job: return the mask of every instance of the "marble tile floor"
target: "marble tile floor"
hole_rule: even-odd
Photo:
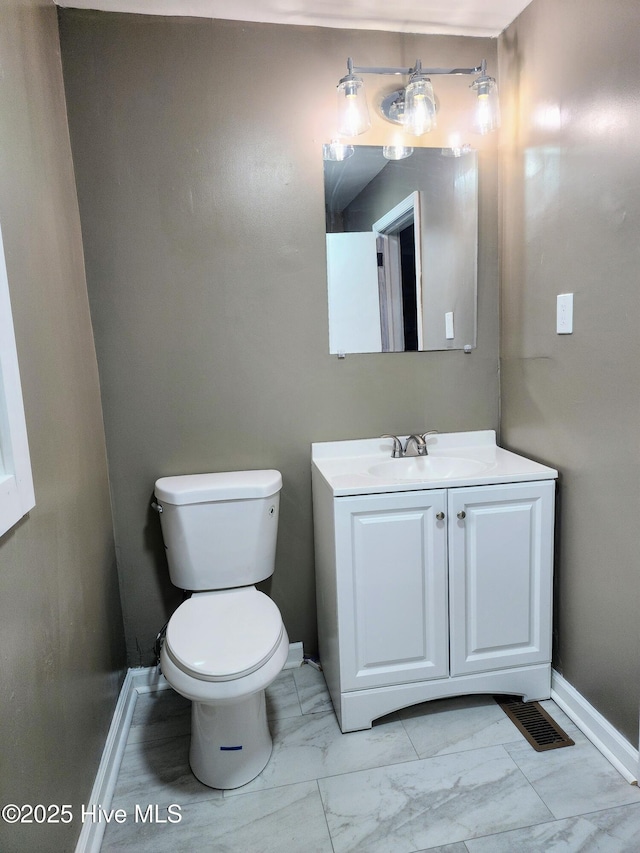
[[[320,672],[307,665],[283,672],[266,694],[274,745],[271,761],[259,777],[240,789],[224,792],[207,788],[194,778],[188,767],[190,703],[169,689],[139,696],[111,807],[127,809],[127,822],[107,825],[101,851],[241,853],[415,853],[571,853],[575,851],[640,852],[640,788],[629,785],[551,701],[543,703],[554,719],[571,734],[577,745],[540,754],[534,751],[490,696],[466,697],[421,704],[381,719],[369,731],[341,734]],[[137,805],[144,813],[150,804],[160,820],[135,821]]]

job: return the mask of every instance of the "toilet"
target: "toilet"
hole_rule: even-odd
[[[172,584],[193,594],[176,609],[168,624],[160,656],[161,671],[171,686],[179,693],[192,701],[192,726],[189,761],[195,777],[212,788],[229,789],[240,787],[255,778],[266,766],[273,746],[266,716],[265,690],[281,671],[288,657],[289,641],[280,612],[272,600],[253,585],[273,575],[276,546],[281,474],[273,469],[164,477],[156,481],[155,493]]]

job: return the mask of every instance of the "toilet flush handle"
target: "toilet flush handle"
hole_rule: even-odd
[[[160,513],[164,512],[163,511],[163,507],[156,502],[154,500],[151,504],[151,508],[157,512]]]

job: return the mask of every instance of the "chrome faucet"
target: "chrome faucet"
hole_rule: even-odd
[[[406,456],[411,442],[414,442],[418,456],[427,456],[427,448],[425,439],[422,435],[416,434],[411,434],[407,439],[405,444],[404,455]]]
[[[397,436],[390,434],[385,434],[380,437],[393,439],[393,445],[391,454],[392,458],[401,458],[405,457],[412,441],[415,445],[418,456],[428,456],[428,450],[426,440],[427,436],[438,432],[435,430],[430,430],[421,435],[419,434],[411,434],[406,440],[404,448],[401,441]]]

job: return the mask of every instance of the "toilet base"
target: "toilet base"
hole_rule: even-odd
[[[195,776],[207,786],[222,789],[233,789],[246,784],[260,774],[268,762],[272,749],[272,740],[267,721],[265,691],[261,690],[237,702],[215,705],[192,701],[192,725],[190,755],[190,765]]]

